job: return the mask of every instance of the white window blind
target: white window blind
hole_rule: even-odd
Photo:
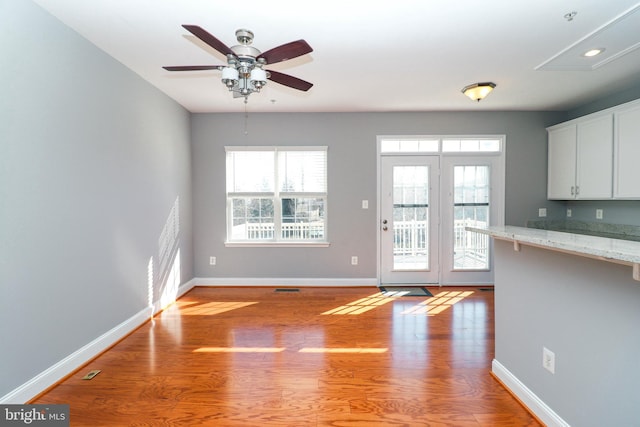
[[[227,151],[227,191],[232,193],[251,192],[274,192],[274,151]]]

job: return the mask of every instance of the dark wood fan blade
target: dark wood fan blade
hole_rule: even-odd
[[[308,91],[313,85],[313,84],[298,78],[282,73],[270,70],[265,70],[270,74],[268,79],[275,82],[298,90],[304,91]]]
[[[274,48],[267,51],[258,56],[257,59],[263,58],[267,64],[271,64],[280,62],[295,58],[314,51],[305,40],[298,40]]]
[[[188,71],[209,70],[218,70],[224,68],[224,66],[220,65],[207,65],[203,66],[167,66],[161,67],[168,71]]]
[[[233,51],[229,47],[212,35],[202,28],[198,26],[194,25],[183,25],[183,27],[204,42],[219,52],[225,55],[235,55]]]

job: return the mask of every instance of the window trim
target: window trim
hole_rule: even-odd
[[[274,191],[264,192],[229,192],[227,187],[228,173],[228,166],[225,162],[225,188],[226,210],[225,226],[226,230],[225,247],[327,247],[331,245],[328,239],[328,153],[328,146],[225,146],[225,159],[229,152],[256,151],[263,151],[274,152]],[[322,198],[324,202],[324,238],[315,240],[297,240],[293,239],[283,240],[259,240],[231,240],[232,230],[233,207],[231,201],[233,197],[268,197],[274,199],[274,225],[275,229],[274,236],[278,235],[277,231],[281,228],[282,214],[279,205],[284,198]],[[280,191],[277,180],[278,168],[278,152],[292,152],[294,151],[322,151],[326,153],[325,162],[324,181],[325,192],[294,192]],[[278,217],[278,223],[275,222]]]

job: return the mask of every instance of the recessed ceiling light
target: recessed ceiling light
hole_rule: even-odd
[[[584,53],[583,56],[588,57],[593,57],[598,55],[605,51],[605,48],[594,48],[596,49],[591,49]]]

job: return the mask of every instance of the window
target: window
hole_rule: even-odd
[[[326,241],[327,177],[327,147],[226,147],[227,205],[227,239],[229,243],[248,243],[253,244],[322,243]]]
[[[500,152],[500,139],[443,139],[442,144],[442,152]]]
[[[502,152],[502,144],[503,138],[490,136],[477,138],[457,137],[441,137],[433,136],[431,137],[379,137],[380,149],[380,154],[390,154],[443,153],[475,153],[482,154],[486,153],[496,154]]]
[[[433,152],[437,153],[439,150],[439,139],[381,139],[381,152],[386,153],[420,152],[428,153]]]

